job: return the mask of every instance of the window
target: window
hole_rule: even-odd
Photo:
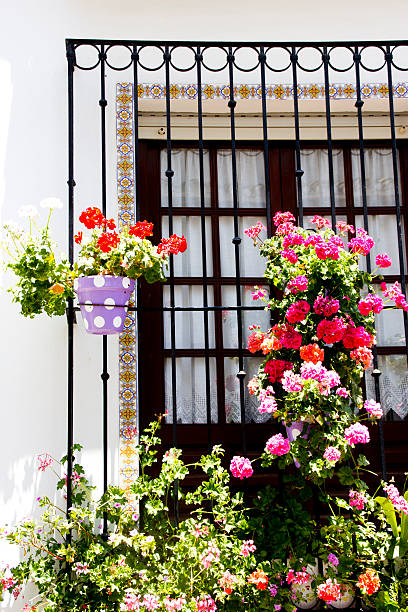
[[[140,351],[143,380],[149,381],[147,394],[141,389],[141,423],[147,423],[152,414],[167,410],[168,437],[176,422],[180,442],[199,441],[228,439],[232,445],[242,442],[240,383],[238,377],[240,348],[238,343],[237,290],[239,285],[241,303],[247,309],[242,312],[242,351],[246,384],[261,361],[245,349],[249,325],[257,322],[265,329],[270,323],[270,314],[256,307],[251,295],[254,285],[264,286],[264,261],[244,233],[244,229],[260,220],[267,226],[269,211],[273,215],[278,209],[296,211],[295,157],[292,145],[270,146],[268,168],[271,193],[267,211],[265,199],[265,174],[263,150],[255,145],[239,145],[236,158],[237,166],[238,234],[241,239],[239,275],[236,266],[233,238],[235,233],[232,191],[232,154],[225,144],[207,143],[203,155],[203,211],[201,207],[198,150],[192,146],[174,143],[172,150],[173,188],[172,211],[173,232],[187,236],[189,248],[183,256],[174,260],[173,278],[163,287],[142,287],[143,322]],[[369,231],[376,242],[374,253],[387,251],[393,259],[393,266],[387,270],[386,282],[399,280],[399,267],[391,148],[374,144],[365,150]],[[383,312],[377,321],[378,364],[383,373],[380,382],[384,406],[390,418],[404,418],[408,411],[405,338],[402,311]],[[144,142],[141,151],[141,194],[142,218],[154,219],[157,234],[168,235],[170,210],[167,191],[167,154],[160,143]],[[334,191],[337,217],[359,227],[364,225],[362,201],[359,151],[353,143],[344,143],[334,149]],[[301,149],[305,227],[309,217],[316,213],[330,218],[330,205],[327,152],[322,146],[311,143]],[[269,415],[260,415],[255,402],[247,392],[245,383],[245,424],[247,435],[256,437],[257,426],[268,420]],[[177,308],[189,309],[174,312],[174,344],[172,348],[171,299]],[[406,221],[406,191],[402,183],[403,225]],[[366,380],[368,396],[374,393],[372,378],[369,371]],[[204,316],[208,317],[208,351],[205,350]],[[400,164],[406,164],[406,150],[400,149]],[[205,316],[202,309],[206,292],[209,309]]]

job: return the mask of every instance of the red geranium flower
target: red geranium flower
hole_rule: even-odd
[[[110,252],[113,248],[117,247],[120,241],[120,238],[116,232],[103,232],[99,238],[97,244],[101,251],[106,253]]]
[[[93,229],[96,227],[102,227],[106,223],[106,219],[98,207],[89,207],[84,211],[82,212],[79,218],[79,221],[84,224],[87,229]]]
[[[75,243],[77,244],[81,244],[83,235],[82,231],[79,231],[74,237]]]
[[[162,253],[163,258],[171,253],[174,254],[182,253],[186,250],[187,246],[186,240],[184,236],[180,237],[174,234],[167,239],[163,238],[157,248],[158,253]]]
[[[143,239],[147,236],[153,236],[153,223],[145,221],[139,221],[134,225],[129,227],[129,235],[138,237]]]

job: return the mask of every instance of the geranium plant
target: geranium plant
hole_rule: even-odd
[[[42,515],[39,521],[25,519],[13,529],[3,531],[3,537],[21,547],[25,554],[23,560],[15,567],[4,571],[3,588],[18,597],[24,584],[31,581],[37,587],[38,595],[25,604],[24,610],[71,612],[88,611],[150,610],[194,612],[239,609],[246,596],[250,599],[263,589],[264,571],[256,566],[254,541],[245,538],[247,526],[241,494],[230,495],[228,471],[221,466],[223,451],[218,446],[197,462],[187,465],[182,461],[181,451],[172,448],[163,455],[158,473],[154,478],[149,472],[158,459],[158,421],[151,425],[141,437],[139,446],[140,474],[128,492],[112,486],[99,500],[93,500],[94,492],[78,462],[73,465],[73,501],[68,519],[65,514],[63,498],[54,502],[45,497],[39,499]],[[202,473],[201,484],[184,494],[180,488],[188,473]],[[186,504],[185,518],[177,522],[169,511],[175,496]],[[39,457],[39,469],[54,469],[59,479],[60,466],[48,455]],[[108,518],[109,535],[104,539],[102,525],[104,513]],[[58,489],[64,494],[67,477],[58,480]]]

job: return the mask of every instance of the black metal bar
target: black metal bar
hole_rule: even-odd
[[[74,189],[75,185],[74,176],[74,81],[75,51],[72,44],[67,44],[68,80],[68,241],[69,261],[72,268],[74,261]],[[74,369],[74,337],[73,330],[75,313],[73,305],[73,299],[69,297],[67,308],[68,329],[67,364],[67,518],[69,519],[72,502],[72,482],[73,460],[72,454],[73,442],[73,423],[74,413],[73,409]],[[70,530],[67,535],[67,543],[71,543],[72,535]]]
[[[301,168],[300,128],[298,96],[297,64],[298,58],[296,51],[296,47],[291,47],[291,54],[292,72],[293,90],[294,115],[295,129],[295,151],[296,167],[295,171],[297,194],[297,203],[299,222],[299,224],[302,228],[304,223],[303,208],[302,179],[304,172]]]
[[[234,236],[231,242],[234,244],[235,258],[236,301],[238,307],[241,306],[240,257],[240,249],[241,239],[239,233],[237,174],[236,145],[235,122],[235,112],[236,102],[234,98],[234,56],[232,47],[229,45],[227,58],[229,73],[229,99],[228,104],[230,111],[231,151],[232,173],[233,206],[234,210]],[[246,453],[245,404],[245,396],[244,381],[246,374],[244,370],[242,322],[242,317],[241,308],[236,309],[237,316],[238,353],[239,369],[237,376],[239,382],[241,425],[241,435],[243,452]]]
[[[180,46],[185,47],[189,46],[212,47],[226,47],[230,46],[243,47],[254,47],[254,43],[250,41],[208,41],[203,40],[197,41],[178,40],[174,41],[152,40],[111,39],[66,38],[66,44],[81,45],[87,44],[92,45],[99,45],[103,43],[107,46],[112,45],[130,46],[134,44],[141,46],[166,46],[170,47],[175,46]],[[321,41],[312,43],[309,41],[260,41],[256,44],[266,47],[278,47],[278,48],[295,46],[298,47],[331,47],[333,46],[350,48],[350,41]],[[385,40],[381,41],[375,40],[354,41],[353,43],[361,47],[368,46],[375,46],[388,44],[392,46],[408,45],[408,40]]]
[[[407,296],[405,277],[404,250],[402,235],[401,208],[399,182],[398,158],[395,126],[392,69],[392,61],[393,57],[389,43],[386,47],[385,57],[387,68],[388,91],[389,101],[390,125],[392,148],[393,174],[397,227],[398,247],[400,274],[401,289],[404,295]],[[403,311],[404,328],[405,336],[405,344],[408,365],[408,313]]]
[[[171,117],[170,88],[170,68],[171,54],[168,46],[166,44],[164,54],[165,76],[166,98],[166,128],[167,160],[167,168],[165,173],[168,181],[169,232],[171,236],[173,233],[173,212],[172,189],[172,178],[174,174],[172,167]],[[172,400],[173,418],[173,444],[177,446],[177,394],[176,371],[175,334],[175,313],[173,308],[171,311],[171,375]],[[174,278],[174,262],[172,253],[170,254],[169,263],[170,297],[170,306],[174,307],[175,301]],[[175,521],[177,526],[179,520],[178,489],[178,481],[176,481],[174,487],[174,505]]]
[[[99,57],[100,61],[100,98],[99,102],[101,117],[101,196],[102,212],[105,217],[107,213],[106,188],[106,108],[107,104],[105,88],[105,71],[106,55],[104,43],[100,49]],[[103,391],[103,491],[106,492],[108,487],[108,383],[109,375],[108,371],[107,340],[107,336],[103,334],[102,341],[102,372],[101,376]],[[108,536],[107,514],[104,512],[103,521],[103,536],[106,540]]]
[[[269,147],[268,134],[267,115],[266,92],[266,80],[265,71],[266,57],[265,48],[261,45],[259,56],[260,65],[261,83],[262,115],[263,139],[264,174],[265,186],[265,203],[266,207],[268,236],[272,236],[272,225],[271,202],[270,191],[269,168]]]
[[[354,56],[357,98],[355,105],[357,109],[359,140],[360,171],[361,175],[361,184],[364,224],[364,228],[368,233],[369,229],[368,219],[366,173],[365,166],[364,135],[362,109],[364,103],[361,97],[361,90],[360,67],[361,55],[357,46],[354,49]],[[380,373],[378,369],[378,354],[375,344],[372,348],[373,358],[373,374],[374,380],[376,401],[381,403],[381,398],[379,380]],[[379,419],[379,445],[383,478],[386,481],[386,462],[384,444],[383,419]],[[367,253],[366,260],[367,270],[370,274],[372,270],[370,253]]]
[[[327,46],[323,46],[323,56],[322,54],[324,73],[325,101],[326,111],[327,140],[328,158],[329,180],[330,198],[331,212],[332,228],[336,233],[336,212],[335,203],[334,180],[333,158],[332,135],[331,119],[330,98],[329,66],[330,57]]]
[[[211,409],[210,363],[209,354],[209,330],[208,307],[207,261],[206,246],[207,245],[206,230],[205,202],[204,161],[203,136],[202,99],[202,79],[201,66],[202,58],[201,49],[198,45],[196,55],[197,77],[197,100],[198,122],[199,156],[200,205],[201,213],[201,246],[202,258],[203,280],[203,302],[205,359],[205,380],[206,402],[207,435],[208,439],[208,450],[211,451],[211,424],[212,420]]]

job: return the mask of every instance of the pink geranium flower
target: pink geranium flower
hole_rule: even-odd
[[[231,462],[230,466],[230,470],[233,476],[242,480],[242,479],[251,477],[253,474],[253,469],[251,463],[251,461],[247,458],[239,456],[234,456]]]
[[[367,443],[370,441],[370,437],[368,429],[366,426],[360,423],[354,423],[346,429],[344,433],[346,441],[350,445],[361,443]]]
[[[266,446],[266,451],[273,455],[281,456],[288,453],[290,449],[290,443],[288,439],[283,437],[281,433],[280,433],[273,436],[267,441]]]

